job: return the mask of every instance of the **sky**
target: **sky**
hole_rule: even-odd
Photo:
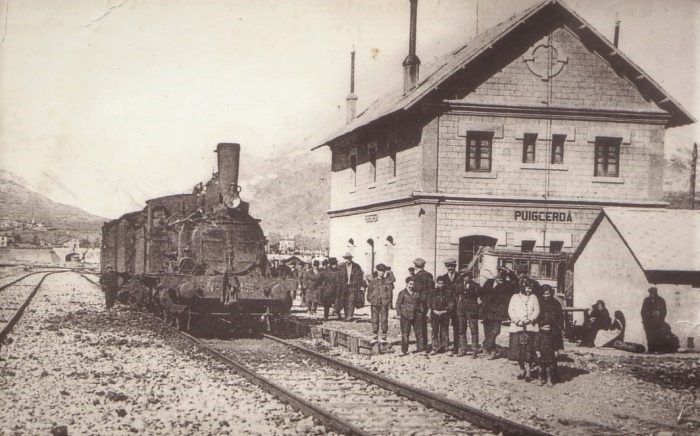
[[[242,185],[256,176],[254,162],[283,153],[307,153],[310,159],[328,159],[327,151],[308,152],[323,137],[343,125],[349,83],[349,53],[354,46],[357,53],[356,91],[359,110],[402,82],[402,61],[408,49],[409,0],[65,0],[0,0],[0,168],[9,170],[51,198],[111,219],[140,206],[147,198],[188,191],[196,182],[208,180],[215,164],[214,148],[218,142],[239,142],[242,147]],[[700,0],[565,0],[567,4],[611,40],[616,18],[621,20],[620,48],[697,118],[700,114],[698,80]],[[477,0],[419,0],[417,53],[425,65],[476,35]],[[536,0],[478,0],[478,27],[483,30],[534,4]],[[696,125],[667,130],[667,155],[700,140],[700,128]]]

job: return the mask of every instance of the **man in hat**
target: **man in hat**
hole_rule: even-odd
[[[351,253],[348,252],[344,254],[345,263],[339,267],[342,284],[336,305],[336,313],[340,316],[343,309],[345,310],[345,320],[349,321],[353,321],[354,310],[357,296],[363,283],[364,275],[361,267],[356,263],[352,261],[353,257]]]
[[[427,320],[429,296],[435,287],[432,274],[424,270],[426,261],[421,258],[414,259],[415,272],[414,277],[416,292],[420,297],[419,309],[417,316],[417,324],[421,331],[420,340],[416,347],[418,351],[427,351]]]
[[[99,282],[105,295],[105,302],[106,308],[109,312],[114,304],[117,298],[118,291],[119,285],[119,276],[114,270],[112,266],[108,266],[105,272],[100,277]]]
[[[658,288],[653,286],[648,289],[649,296],[645,298],[642,305],[641,314],[643,327],[647,338],[648,352],[654,352],[666,349],[666,335],[664,334],[665,320],[667,313],[666,301],[658,295]]]
[[[385,265],[380,263],[376,267],[378,275],[369,284],[367,292],[367,299],[370,304],[372,328],[373,334],[378,342],[385,343],[388,330],[388,311],[393,299],[392,291],[393,289],[393,283],[387,279],[386,274],[387,269]],[[381,337],[379,334],[381,327]]]
[[[320,263],[318,260],[314,260],[312,264],[312,270],[304,275],[306,294],[305,293],[307,309],[310,314],[315,314],[320,298]]]
[[[338,291],[342,284],[342,280],[340,276],[340,272],[338,268],[338,263],[336,257],[331,257],[328,261],[328,267],[321,270],[320,277],[320,302],[323,306],[324,310],[324,319],[328,319],[330,314],[331,307],[336,303]]]
[[[446,289],[452,293],[456,302],[456,299],[458,290],[457,288],[461,287],[461,278],[456,273],[456,269],[457,261],[452,258],[445,260],[444,264],[447,270],[447,273],[438,277],[436,281],[441,279],[444,281]],[[453,346],[452,355],[457,355],[459,348],[458,344],[459,326],[457,316],[457,311],[453,311],[453,317],[451,321],[453,329]]]
[[[469,269],[465,268],[458,272],[461,280],[457,281],[453,287],[453,291],[455,295],[456,315],[458,330],[456,342],[458,343],[458,356],[465,356],[467,347],[467,327],[470,330],[473,353],[473,358],[478,358],[479,339],[478,320],[479,299],[481,296],[481,286],[472,279],[472,273]]]
[[[483,321],[484,333],[485,337],[483,343],[483,347],[489,360],[497,358],[497,351],[496,340],[501,331],[502,321],[508,318],[508,305],[512,296],[518,289],[519,280],[515,272],[507,268],[499,267],[497,277],[488,280],[484,285],[482,295],[483,303],[479,311],[479,315]]]
[[[454,312],[454,300],[451,292],[446,286],[445,280],[441,276],[437,280],[436,288],[432,291],[429,297],[429,303],[432,333],[432,350],[430,354],[434,355],[443,351],[449,346],[449,324]]]

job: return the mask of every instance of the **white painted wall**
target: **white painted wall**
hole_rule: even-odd
[[[615,310],[622,310],[627,322],[626,341],[647,345],[644,331],[641,320],[641,308],[643,301],[648,295],[648,288],[653,285],[659,287],[659,295],[666,300],[668,314],[666,319],[681,342],[681,347],[685,347],[691,324],[678,322],[700,323],[700,289],[685,285],[657,284],[649,283],[643,271],[608,219],[605,217],[576,262],[574,276],[574,306],[579,307],[589,307],[599,299],[604,300],[612,318]],[[700,344],[700,327],[690,334],[695,337],[696,349]]]

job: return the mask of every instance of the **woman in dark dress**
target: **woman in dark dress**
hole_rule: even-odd
[[[556,366],[556,351],[563,348],[562,329],[563,317],[561,304],[553,298],[553,289],[548,285],[544,285],[540,302],[540,313],[537,321],[539,328],[536,338],[536,350],[539,355],[539,360],[541,381],[540,384],[549,386],[553,385],[552,379]]]

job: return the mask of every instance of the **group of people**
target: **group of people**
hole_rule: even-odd
[[[329,319],[332,310],[339,320],[353,321],[354,317],[354,311],[356,307],[362,307],[364,303],[364,296],[361,291],[365,285],[362,268],[356,263],[352,261],[353,255],[347,252],[343,257],[346,261],[339,265],[337,259],[333,257],[321,261],[315,260],[310,264],[303,266],[295,264],[293,272],[296,283],[302,301],[306,306],[309,313],[316,314],[319,306],[323,307],[324,318]]]

